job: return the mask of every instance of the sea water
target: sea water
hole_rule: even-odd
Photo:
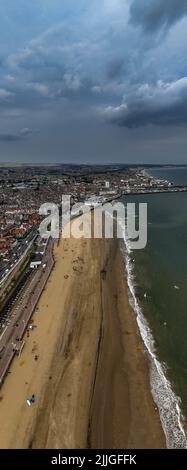
[[[185,423],[187,416],[187,257],[186,253],[187,245],[187,193],[175,193],[171,194],[158,194],[124,197],[124,202],[143,202],[148,204],[148,243],[145,249],[130,251],[127,240],[125,238],[125,250],[126,266],[129,289],[130,300],[133,306],[142,338],[148,352],[150,363],[150,375],[151,387],[154,399],[158,407],[167,443],[167,448],[187,448],[187,436],[185,432]],[[187,184],[187,170],[183,168],[182,173],[177,170],[155,170],[150,173],[158,178],[162,177],[178,184]]]

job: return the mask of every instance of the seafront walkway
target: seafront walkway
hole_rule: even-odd
[[[7,325],[0,337],[0,387],[9,371],[10,366],[15,356],[20,354],[24,343],[24,336],[41,295],[45,287],[46,283],[53,268],[54,264],[53,251],[54,243],[53,239],[49,239],[43,259],[42,264],[37,270],[33,278],[18,302],[19,308],[13,312]]]

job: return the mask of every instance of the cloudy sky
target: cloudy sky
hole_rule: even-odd
[[[69,162],[151,162],[187,163],[187,0],[15,0],[1,0],[0,5],[0,161]]]

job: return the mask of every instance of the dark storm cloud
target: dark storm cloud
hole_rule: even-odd
[[[187,0],[133,0],[130,10],[130,22],[134,25],[141,25],[145,31],[150,33],[158,31],[163,28],[166,30],[180,19],[187,14]]]
[[[135,128],[148,125],[149,124],[165,126],[183,124],[187,123],[187,77],[186,77],[171,83],[158,82],[156,86],[151,86],[147,84],[139,87],[136,92],[130,93],[124,100],[120,106],[114,107],[110,106],[105,109],[104,114],[110,121],[122,126],[129,128]]]
[[[120,58],[118,59],[114,59],[110,61],[107,65],[107,78],[112,80],[118,78],[122,75],[124,63],[124,59],[120,59]]]
[[[14,133],[1,133],[0,136],[0,141],[3,142],[14,142],[23,140],[27,137],[32,134],[32,130],[28,128],[24,128],[19,131],[20,132]]]
[[[107,159],[131,159],[130,149],[137,148],[140,154],[145,151],[144,137],[149,138],[151,132],[156,133],[157,151],[164,132],[170,134],[174,138],[179,129],[178,123],[186,123],[186,92],[187,84],[185,79],[187,67],[187,49],[186,40],[187,20],[175,25],[187,13],[187,0],[93,0],[89,2],[85,0],[32,0],[1,0],[0,5],[1,38],[0,47],[1,70],[0,83],[0,147],[1,155],[13,158],[55,158],[87,161],[92,158],[99,161],[105,153]],[[108,120],[118,125],[108,126]],[[36,128],[40,129],[39,136],[37,131],[29,131]],[[97,117],[104,114],[105,121]],[[138,144],[133,147],[136,135]],[[176,137],[176,147],[180,143]],[[169,28],[170,34],[166,34]],[[130,131],[136,127],[136,131]]]
[[[21,140],[21,136],[20,136],[16,134],[10,134],[6,133],[8,134],[0,134],[0,141],[3,142],[14,142],[20,140]]]

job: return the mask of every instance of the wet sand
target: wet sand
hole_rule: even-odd
[[[135,318],[128,301],[128,295],[119,241],[111,240],[77,239],[64,239],[55,248],[55,266],[38,306],[39,310],[34,316],[34,323],[38,326],[30,335],[20,358],[16,358],[11,368],[11,372],[0,391],[0,448],[132,448],[164,448],[166,444],[158,414],[150,392],[148,360],[138,331]],[[36,403],[29,408],[25,400],[36,393]],[[33,359],[37,353],[38,361]]]

